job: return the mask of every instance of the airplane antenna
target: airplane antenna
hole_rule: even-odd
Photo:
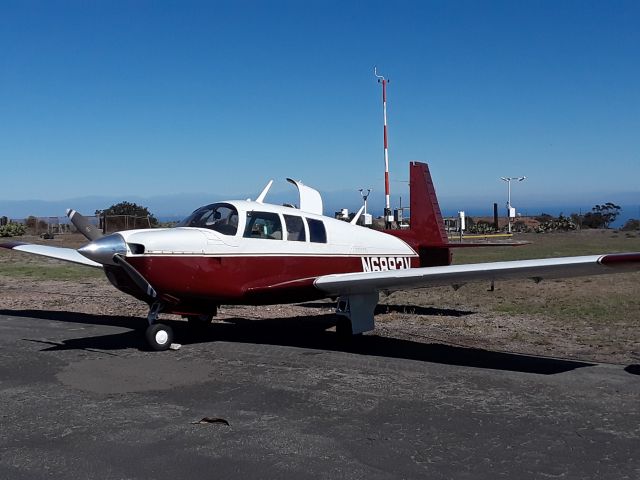
[[[270,180],[258,197],[256,200],[257,203],[263,203],[266,196],[273,183],[273,180]]]
[[[378,75],[376,66],[374,66],[374,74],[382,86],[383,119],[384,152],[385,170],[385,205],[384,214],[385,228],[390,228],[393,217],[390,206],[389,166],[388,152],[387,129],[387,120],[386,97],[386,85],[388,81],[384,76]]]

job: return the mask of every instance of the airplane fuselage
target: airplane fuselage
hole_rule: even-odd
[[[127,246],[126,258],[168,302],[169,310],[185,314],[205,312],[220,304],[270,304],[303,301],[326,297],[312,285],[317,277],[330,274],[369,271],[399,270],[419,266],[418,254],[403,240],[381,232],[324,216],[301,211],[295,208],[248,201],[229,201],[210,205],[198,210],[179,227],[168,229],[150,229],[119,232]],[[131,294],[132,287],[126,277],[119,278],[107,268],[107,275],[115,286]]]

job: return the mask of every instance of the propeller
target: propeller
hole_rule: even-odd
[[[103,237],[103,235],[98,228],[91,224],[88,219],[76,211],[72,209],[67,209],[66,213],[72,223],[77,229],[81,233],[89,240],[92,241],[97,240]]]
[[[153,300],[157,297],[157,292],[141,273],[132,265],[126,260],[127,246],[123,237],[119,234],[115,233],[107,236],[102,236],[78,249],[80,254],[89,259],[105,266],[118,267],[122,269],[142,292]]]
[[[127,262],[124,255],[120,254],[115,254],[113,258],[114,262],[121,267],[140,289],[148,295],[149,297],[154,298],[157,296],[157,293],[150,283],[146,280],[144,276],[137,271],[131,264]]]

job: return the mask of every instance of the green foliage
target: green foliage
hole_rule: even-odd
[[[595,205],[592,209],[592,211],[585,214],[582,221],[582,226],[589,228],[609,228],[609,225],[617,218],[620,213],[621,207],[610,202],[600,205]]]
[[[151,225],[154,226],[158,224],[158,221],[153,214],[150,213],[147,207],[141,206],[130,202],[125,201],[115,204],[104,210],[98,210],[94,213],[97,215],[113,216],[118,215],[126,215],[136,217],[148,217]]]
[[[558,218],[552,218],[539,224],[535,229],[536,233],[545,233],[557,231],[565,231],[576,230],[577,226],[571,219],[560,214]]]
[[[467,228],[467,233],[472,234],[488,234],[495,233],[495,229],[493,223],[487,222],[481,220],[473,224]]]
[[[528,232],[532,231],[531,230],[523,220],[517,220],[513,223],[512,228],[512,232],[524,233]]]
[[[629,231],[640,230],[640,220],[636,219],[629,219],[624,225],[621,230],[624,231]]]
[[[9,223],[0,227],[0,237],[7,237],[20,236],[25,234],[26,230],[24,225],[15,223]]]

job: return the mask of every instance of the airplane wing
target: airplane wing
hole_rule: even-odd
[[[0,243],[0,247],[20,251],[74,263],[93,267],[102,268],[102,265],[87,258],[80,254],[75,249],[49,246],[33,244],[29,244],[20,242],[8,242],[6,243]]]
[[[460,285],[471,282],[486,280],[504,280],[530,278],[538,281],[543,279],[614,273],[633,270],[640,270],[640,252],[632,253],[611,254],[498,262],[415,268],[410,269],[325,275],[317,278],[314,283],[317,288],[331,295],[343,295],[360,294],[379,291],[392,291],[448,285]]]

